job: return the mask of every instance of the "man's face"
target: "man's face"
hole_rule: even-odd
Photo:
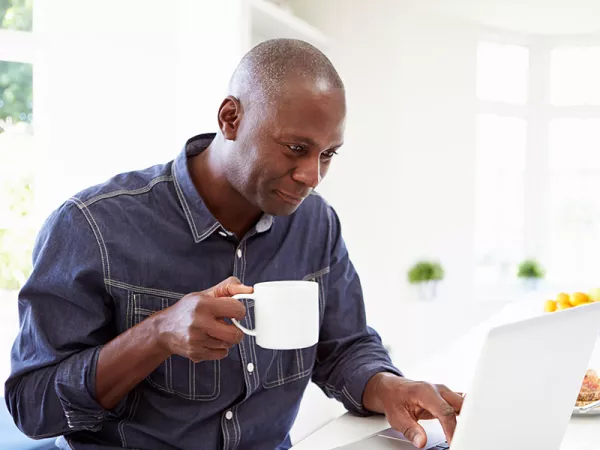
[[[345,95],[343,90],[331,88],[319,89],[315,86],[291,85],[278,99],[262,106],[253,106],[246,110],[240,122],[236,137],[234,154],[230,155],[233,160],[230,182],[248,201],[266,213],[274,215],[288,215],[294,212],[326,174],[337,149],[342,146],[345,117]]]

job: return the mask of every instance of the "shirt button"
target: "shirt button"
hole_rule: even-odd
[[[227,420],[231,420],[233,418],[233,414],[232,411],[227,411],[225,415],[225,417]]]
[[[247,371],[250,373],[252,373],[254,370],[254,364],[252,363],[248,363],[247,367]]]
[[[242,252],[240,248],[239,250],[238,248],[237,253],[238,258],[241,258],[242,256]]]

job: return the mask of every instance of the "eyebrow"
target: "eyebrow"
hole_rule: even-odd
[[[310,145],[311,146],[318,147],[318,145],[313,139],[306,137],[298,136],[300,135],[288,134],[290,135],[286,135],[286,139],[290,139],[299,142]],[[335,145],[328,149],[327,150],[337,149],[341,147],[343,144],[343,142],[340,143]]]

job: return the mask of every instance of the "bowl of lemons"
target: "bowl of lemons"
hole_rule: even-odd
[[[555,299],[546,300],[544,304],[544,312],[553,312],[579,306],[593,302],[600,302],[600,288],[596,288],[586,293],[582,292],[568,293],[563,292],[558,294]]]

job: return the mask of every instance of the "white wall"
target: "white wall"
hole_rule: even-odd
[[[40,46],[34,65],[35,101],[35,130],[38,149],[38,185],[40,213],[43,217],[59,203],[80,189],[102,181],[117,172],[139,168],[170,160],[177,154],[187,138],[196,133],[215,129],[217,108],[225,93],[228,80],[243,51],[241,15],[242,2],[235,0],[206,1],[174,0],[168,3],[139,0],[55,0],[50,2],[36,1],[34,27]]]
[[[405,280],[407,267],[420,257],[440,258],[448,272],[442,299],[468,304],[471,296],[473,218],[474,214],[474,95],[476,28],[409,9],[410,1],[376,0],[368,2],[303,0],[294,3],[296,11],[331,36],[331,56],[347,85],[349,104],[346,144],[321,190],[340,213],[351,254],[363,280],[371,323],[386,337],[400,328],[410,332],[419,322],[407,310],[412,293]],[[35,30],[42,46],[35,63],[36,140],[39,146],[38,177],[42,217],[73,192],[117,173],[172,159],[190,134],[215,129],[216,111],[231,73],[248,45],[248,26],[244,2],[237,0],[204,1],[176,0],[169,9],[159,2],[105,0],[36,2]]]
[[[406,272],[410,264],[420,257],[440,258],[448,274],[440,301],[452,301],[458,309],[471,301],[473,248],[475,167],[475,77],[477,29],[447,18],[428,15],[412,10],[407,1],[377,0],[366,2],[339,0],[303,0],[293,3],[296,12],[324,31],[332,40],[330,56],[345,81],[348,93],[349,111],[345,145],[321,188],[322,192],[340,213],[351,254],[363,281],[370,322],[405,352],[413,354],[421,351],[419,340],[424,331],[420,329],[427,322],[416,317],[411,301],[413,295],[406,281]],[[415,337],[413,342],[398,342],[398,328]]]

